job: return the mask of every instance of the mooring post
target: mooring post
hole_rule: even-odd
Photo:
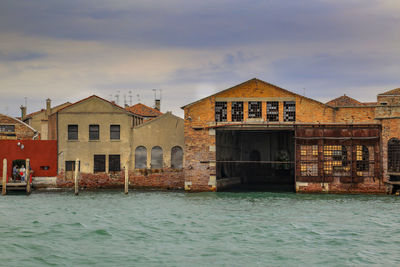
[[[6,195],[7,176],[7,160],[5,157],[3,160],[3,171],[2,188],[2,195]]]
[[[125,191],[124,189],[125,194],[128,194],[129,180],[129,175],[128,164],[126,164],[125,167]]]
[[[31,193],[30,175],[30,159],[28,159],[30,158],[26,159],[26,173],[25,177],[26,181],[26,193],[29,194]]]
[[[75,195],[78,195],[79,193],[79,184],[78,177],[79,163],[79,159],[76,159],[75,164],[74,180],[75,190]]]

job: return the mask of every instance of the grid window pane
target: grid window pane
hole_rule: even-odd
[[[105,155],[94,155],[94,172],[105,172],[105,165],[106,159]]]
[[[216,102],[215,105],[215,121],[220,122],[228,121],[227,120],[227,102]]]
[[[243,102],[241,101],[234,101],[236,102],[232,102],[232,121],[237,122],[243,121]]]
[[[275,101],[270,101],[272,102],[267,102],[267,121],[274,122],[280,121],[279,120],[279,102]]]
[[[284,101],[284,112],[283,117],[284,115],[284,121],[295,121],[295,101]]]
[[[120,140],[120,125],[110,125],[110,139],[113,140]]]
[[[396,138],[393,138],[389,140],[388,145],[388,171],[391,172],[400,172],[400,140]]]
[[[0,125],[0,132],[11,133],[15,132],[15,125]]]
[[[68,140],[78,140],[78,125],[68,125]]]
[[[252,102],[248,102],[248,117],[251,118],[261,118],[262,116],[262,102],[260,101],[250,101]]]
[[[121,170],[120,163],[120,155],[109,155],[109,172],[117,172]]]
[[[99,125],[89,125],[89,140],[99,140]]]

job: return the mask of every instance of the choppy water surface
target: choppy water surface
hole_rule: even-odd
[[[400,198],[391,196],[302,195],[279,193],[211,193],[188,194],[177,192],[132,192],[127,196],[119,192],[82,192],[77,198],[70,192],[58,193],[36,193],[28,197],[23,195],[11,195],[0,198],[0,266],[34,266],[53,265],[76,266],[86,265],[109,266],[296,266],[303,265],[354,266],[371,264],[395,266],[400,264]]]

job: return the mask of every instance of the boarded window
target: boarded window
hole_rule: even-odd
[[[216,102],[215,105],[215,121],[220,122],[228,121],[227,120],[227,102]]]
[[[14,133],[15,131],[15,125],[0,125],[0,132],[7,133]]]
[[[400,171],[400,140],[396,138],[393,138],[389,140],[388,145],[388,172],[394,172],[399,173]]]
[[[99,172],[105,172],[105,167],[106,159],[105,155],[94,155],[94,173]]]
[[[147,150],[144,146],[140,146],[136,148],[135,153],[135,168],[138,169],[143,169],[147,168]]]
[[[267,121],[274,122],[280,121],[279,120],[279,102],[275,101],[270,101],[272,102],[267,102]]]
[[[89,125],[89,140],[99,140],[99,125]]]
[[[318,145],[301,145],[300,147],[301,163],[300,161],[301,176],[318,176]]]
[[[68,140],[78,140],[78,125],[68,125]]]
[[[261,118],[262,116],[262,102],[260,101],[250,101],[252,102],[248,102],[248,118]]]
[[[243,121],[243,102],[241,101],[235,101],[233,102],[232,103],[232,121],[237,122]]]
[[[120,125],[110,125],[110,139],[113,140],[120,140]]]
[[[176,146],[171,149],[171,168],[176,169],[182,169],[183,165],[183,151],[181,147],[180,146]]]
[[[121,170],[120,165],[120,155],[109,155],[109,172],[117,172]]]
[[[161,147],[157,146],[156,146],[152,148],[151,153],[151,168],[154,169],[162,169],[163,167],[163,152]]]
[[[295,113],[296,115],[295,108],[295,101],[284,101],[284,112],[283,117],[284,115],[284,121],[295,121]]]

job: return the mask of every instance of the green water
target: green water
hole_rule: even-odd
[[[400,266],[400,198],[392,196],[312,195],[275,193],[205,193],[191,194],[176,192],[133,192],[128,194],[109,192],[83,192],[77,197],[70,192],[56,193],[35,193],[30,196],[14,195],[0,197],[0,266],[83,266],[87,265],[106,266],[308,266],[358,266],[363,265]]]

